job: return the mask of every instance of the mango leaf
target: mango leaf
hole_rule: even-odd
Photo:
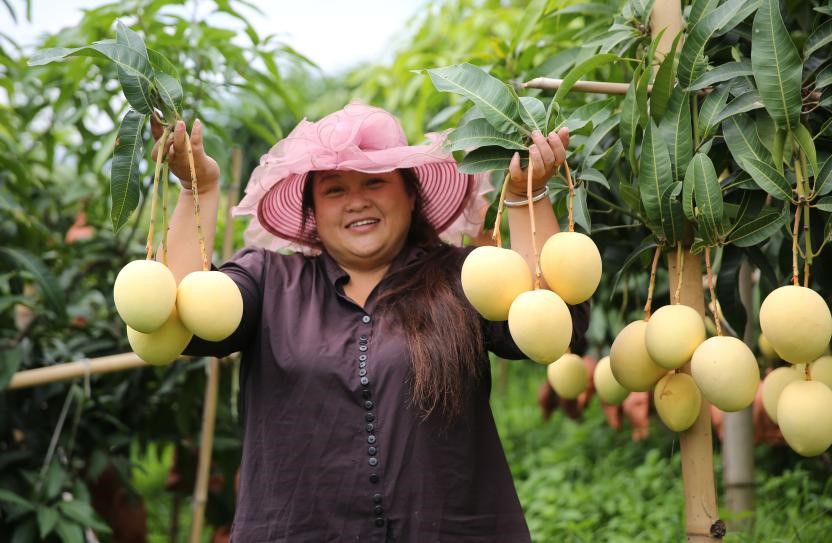
[[[495,146],[479,147],[468,154],[459,162],[459,171],[467,174],[479,173],[494,170],[502,170],[507,169],[513,155],[516,151]]]
[[[694,177],[691,172],[691,166],[689,165],[683,182],[682,193],[682,208],[684,216],[691,221],[696,221],[695,209],[694,204],[695,186]]]
[[[528,38],[543,15],[548,2],[547,0],[533,0],[526,5],[522,19],[512,34],[513,36],[510,51],[516,51],[520,45]]]
[[[743,6],[730,18],[728,22],[722,25],[713,35],[713,37],[719,37],[729,32],[735,28],[749,16],[756,11],[759,7],[761,0],[746,0]]]
[[[573,203],[573,214],[575,222],[586,231],[587,235],[591,233],[591,220],[587,205],[587,191],[586,187],[582,185],[575,189],[575,197]]]
[[[755,183],[773,197],[780,200],[791,201],[793,190],[788,180],[779,172],[769,164],[749,157],[746,163],[746,170],[751,176]]]
[[[664,226],[670,224],[671,217],[666,217],[661,201],[666,190],[674,185],[669,154],[660,134],[654,123],[650,121],[644,135],[641,153],[639,161],[638,188],[647,218],[654,228],[658,225],[664,232]]]
[[[121,123],[111,166],[111,219],[116,233],[126,223],[133,210],[137,207],[139,198],[140,167],[144,151],[144,142],[142,136],[147,116],[129,109]]]
[[[619,269],[614,275],[612,287],[610,293],[610,300],[616,294],[618,285],[622,276],[636,260],[640,258],[642,254],[649,250],[654,250],[659,245],[652,237],[648,237],[628,255]]]
[[[104,533],[111,533],[110,528],[104,523],[100,519],[89,504],[76,499],[72,501],[62,501],[58,502],[57,507],[61,514],[65,517],[72,520],[81,525],[90,527],[97,531]]]
[[[768,207],[755,217],[749,218],[744,223],[737,223],[728,238],[727,242],[740,247],[746,247],[757,244],[769,238],[777,232],[777,230],[787,224],[788,216],[788,206],[784,206],[782,210],[776,210]]]
[[[183,96],[183,90],[179,81],[168,75],[163,73],[158,73],[155,78],[155,88],[168,111],[163,111],[165,117],[174,116],[170,114],[177,112],[181,109],[181,104]]]
[[[640,210],[642,206],[638,189],[637,187],[625,182],[618,183],[619,195],[622,201],[632,210]]]
[[[577,65],[569,71],[563,79],[561,85],[555,94],[553,101],[560,103],[568,93],[576,82],[584,75],[602,65],[621,59],[618,55],[607,53],[595,55]]]
[[[791,143],[787,139],[789,135],[789,131],[783,128],[775,128],[771,149],[771,158],[774,165],[778,172],[783,173],[783,169],[784,147],[787,143]],[[792,154],[790,151],[789,156]]]
[[[542,101],[535,97],[524,96],[519,98],[519,109],[520,117],[527,126],[546,135],[546,108]]]
[[[661,224],[666,238],[669,244],[674,244],[682,239],[683,235],[683,214],[682,205],[678,197],[682,190],[682,182],[678,182],[668,186],[663,193],[661,197],[661,204],[663,211],[664,222]]]
[[[715,292],[720,304],[721,311],[724,317],[734,330],[740,333],[745,329],[745,325],[748,317],[739,292],[739,274],[742,263],[745,259],[745,250],[738,247],[729,245],[722,250],[720,269],[716,278]]]
[[[569,128],[571,135],[591,122],[593,118],[607,110],[612,105],[614,100],[611,98],[601,100],[596,100],[588,103],[577,108],[564,120],[558,124],[555,130],[565,127]]]
[[[793,131],[799,123],[801,108],[801,86],[802,62],[785,26],[779,9],[779,0],[763,0],[753,22],[753,38],[751,46],[751,54],[752,68],[762,102],[778,126]]]
[[[807,39],[804,45],[804,59],[806,59],[815,52],[829,44],[832,43],[832,20],[827,20],[814,30]]]
[[[45,304],[61,318],[66,316],[66,305],[64,293],[56,278],[44,264],[42,260],[33,254],[25,250],[12,247],[0,247],[0,257],[4,257],[5,261],[11,262],[14,268],[24,270],[30,274],[40,290]]]
[[[711,122],[713,126],[718,126],[721,122],[730,117],[737,114],[742,113],[763,107],[763,104],[756,90],[751,90],[737,97],[725,106],[723,110],[717,114]]]
[[[687,22],[688,28],[693,28],[706,13],[710,13],[716,6],[720,0],[694,0],[692,3]]]
[[[748,190],[743,192],[743,196],[734,219],[734,224],[741,224],[748,221],[752,217],[757,216],[763,208],[766,198],[765,193],[757,190]]]
[[[832,197],[826,197],[820,199],[815,205],[816,208],[822,211],[828,212],[832,212]]]
[[[659,122],[664,115],[673,90],[673,83],[675,72],[675,68],[676,52],[679,40],[683,34],[681,31],[674,39],[671,48],[668,53],[662,61],[654,80],[650,100],[650,111],[654,121]]]
[[[746,164],[749,159],[754,159],[763,162],[767,162],[770,155],[759,138],[753,122],[747,115],[739,115],[726,119],[723,123],[722,128],[725,141],[734,159],[742,169],[748,171]]]
[[[50,506],[38,505],[36,514],[40,539],[45,540],[47,535],[51,533],[55,527],[59,519],[59,515],[56,509]]]
[[[641,64],[636,70],[634,74],[633,79],[626,92],[621,104],[619,131],[622,143],[633,171],[637,171],[637,163],[635,158],[636,140],[637,130],[639,123],[639,111],[636,99],[636,89],[639,77],[643,70]]]
[[[461,95],[473,101],[486,120],[499,131],[508,133],[518,131],[528,136],[529,132],[518,120],[519,116],[519,101],[517,97],[508,86],[482,69],[471,64],[465,63],[457,65],[427,70],[430,78],[437,90]]]
[[[712,244],[718,242],[723,216],[723,197],[712,160],[705,154],[697,153],[690,163],[686,173],[686,182],[688,176],[692,176],[693,180],[697,214],[697,223],[700,228],[699,232],[705,240]]]
[[[693,153],[693,148],[691,122],[688,94],[678,86],[673,91],[667,111],[659,126],[659,131],[668,149],[672,167],[673,179],[680,182],[684,179],[686,169]]]
[[[9,503],[28,511],[35,511],[35,505],[31,502],[16,494],[6,489],[0,489],[0,502]]]
[[[812,169],[811,175],[817,175],[819,171],[817,160],[817,156],[813,138],[806,127],[802,123],[798,123],[792,133],[795,141],[806,156]],[[804,175],[808,175],[808,172],[804,172]]]
[[[462,150],[466,151],[486,146],[498,146],[506,149],[525,150],[527,147],[520,136],[516,134],[505,134],[498,131],[484,119],[476,119],[450,132],[447,140],[450,152]]]
[[[117,67],[120,82],[125,96],[133,109],[141,113],[150,114],[153,108],[151,93],[153,85],[154,73],[146,54],[120,43],[110,40],[107,40],[76,48],[56,48],[44,50],[34,54],[29,61],[29,66],[38,66],[61,60],[71,56],[87,56],[106,59],[114,63]]]
[[[832,83],[832,65],[829,65],[818,72],[815,78],[815,86],[817,89],[824,88]]]
[[[699,74],[695,72],[696,67],[700,65],[702,56],[707,42],[714,33],[733,18],[745,4],[746,0],[727,0],[726,2],[704,15],[691,29],[681,50],[677,75],[681,88],[688,88]]]
[[[820,169],[820,173],[815,177],[813,192],[818,196],[823,196],[831,192],[832,192],[832,157],[828,158]]]
[[[85,543],[85,537],[81,526],[77,524],[66,522],[60,522],[56,527],[56,531],[60,538],[62,543]]]
[[[752,67],[749,59],[744,59],[738,62],[729,62],[721,65],[699,76],[687,89],[689,91],[699,90],[724,81],[728,81],[737,77],[752,76]]]
[[[577,179],[587,181],[594,182],[600,184],[606,188],[610,189],[609,183],[605,176],[599,171],[592,168],[585,168],[580,171],[576,177]]]
[[[619,124],[619,118],[616,116],[612,116],[600,124],[584,142],[582,153],[584,157],[583,165],[586,166],[590,164],[589,160],[592,153],[601,141],[613,128]]]
[[[718,87],[705,98],[699,112],[699,136],[701,140],[708,139],[717,128],[713,120],[724,108],[727,102],[730,90],[730,85],[726,84]]]

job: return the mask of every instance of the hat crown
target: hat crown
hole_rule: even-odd
[[[342,109],[326,116],[316,123],[310,123],[309,128],[314,128],[317,133],[317,138],[323,146],[336,152],[340,152],[350,148],[365,151],[382,150],[390,148],[406,146],[407,142],[403,129],[394,116],[382,109],[370,106],[354,100]]]

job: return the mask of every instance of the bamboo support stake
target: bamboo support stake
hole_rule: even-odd
[[[593,93],[625,95],[630,85],[627,83],[605,82],[593,81],[577,81],[571,88],[572,91]],[[553,78],[539,77],[531,80],[525,83],[521,84],[522,88],[532,89],[555,90],[559,89],[563,84],[563,80]],[[652,85],[648,85],[648,94],[652,89]]]
[[[19,389],[37,386],[63,381],[71,380],[88,375],[94,375],[115,372],[147,366],[147,363],[131,352],[92,359],[63,363],[49,366],[20,371],[14,374],[7,389]]]
[[[199,460],[193,500],[193,517],[189,539],[189,543],[199,543],[204,523],[205,510],[208,497],[208,486],[212,455],[219,384],[219,359],[211,358],[208,363],[207,371],[208,379],[205,390],[201,434],[199,452]],[[237,192],[240,184],[242,154],[239,147],[235,147],[232,153],[231,171],[232,175],[232,183],[228,193],[222,255],[223,260],[229,259],[233,249],[233,219],[231,215],[231,209],[235,205]]]

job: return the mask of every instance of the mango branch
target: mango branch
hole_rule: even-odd
[[[162,174],[163,185],[162,186],[162,257],[162,263],[167,266],[167,248],[168,226],[168,215],[167,210],[168,206],[169,182],[169,165],[166,161],[163,165]]]
[[[681,291],[683,282],[684,260],[684,254],[681,242],[677,242],[677,261],[678,277],[677,284],[674,295],[674,304],[679,304],[680,302]]]
[[[652,302],[656,276],[658,263],[661,255],[661,246],[657,245],[652,261],[651,270],[648,287],[648,291],[646,303],[644,308],[645,320],[649,320],[651,315],[652,307]]]
[[[799,157],[794,163],[797,186],[798,198],[799,202],[803,204],[804,225],[803,229],[804,235],[804,287],[810,287],[810,272],[813,255],[811,239],[810,222],[810,208],[806,200],[808,191],[806,175],[807,169],[805,154],[801,152]]]
[[[151,195],[150,221],[146,245],[146,259],[151,261],[153,253],[153,249],[154,227],[156,215],[156,204],[158,192],[158,184],[165,153],[167,140],[170,134],[170,128],[166,126],[160,138],[160,143],[155,165],[153,184]]]
[[[191,176],[191,190],[193,198],[194,210],[194,214],[196,221],[196,225],[203,271],[207,271],[210,269],[205,248],[205,242],[201,224],[198,191],[198,184],[190,136],[186,130],[185,135],[185,140],[189,165]]]
[[[710,247],[706,247],[704,252],[705,254],[705,261],[707,278],[711,302],[711,308],[716,328],[717,336],[722,336],[721,322],[718,305],[713,283],[713,278],[710,260]]]
[[[799,286],[798,255],[798,230],[802,206],[803,206],[802,202],[796,206],[794,222],[792,232],[792,281],[794,286]]]
[[[495,222],[492,234],[492,238],[496,243],[498,247],[502,248],[501,228],[502,216],[504,208],[504,201],[510,179],[510,172],[507,172],[501,189],[495,221]]]

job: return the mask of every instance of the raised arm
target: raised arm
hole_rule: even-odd
[[[168,234],[167,264],[178,283],[188,273],[202,269],[202,260],[199,245],[194,208],[193,194],[191,190],[191,171],[188,158],[185,122],[177,121],[167,147],[170,169],[180,180],[183,187],[171,217]],[[192,126],[191,145],[197,180],[201,229],[203,234],[208,263],[210,265],[217,222],[217,215],[219,204],[219,180],[220,172],[217,162],[206,154],[203,145],[201,121],[196,120]],[[158,151],[159,144],[158,139],[162,133],[162,127],[153,119],[151,125],[153,134],[157,141],[152,153],[154,160]],[[161,258],[157,252],[157,260]]]
[[[564,128],[558,132],[549,134],[548,138],[538,133],[532,135],[534,143],[529,147],[529,154],[532,167],[533,178],[532,183],[533,195],[541,192],[549,179],[565,160],[566,153],[565,149],[569,139],[568,129]],[[532,242],[531,223],[528,206],[506,208],[511,236],[511,248],[522,255],[533,273],[535,269],[535,256]],[[535,240],[539,251],[550,236],[560,230],[549,197],[544,197],[533,204],[535,219]],[[527,169],[521,169],[519,155],[515,154],[510,164],[509,170],[511,175],[506,198],[512,201],[527,200]],[[545,282],[541,276],[541,284],[545,287]]]

